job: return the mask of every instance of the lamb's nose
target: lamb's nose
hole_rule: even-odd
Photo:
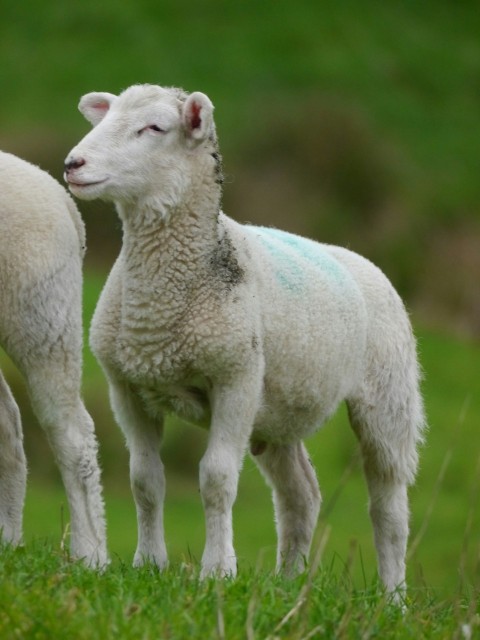
[[[67,160],[65,163],[65,171],[68,172],[72,170],[77,169],[81,167],[86,164],[86,161],[82,158],[73,158],[75,159]]]

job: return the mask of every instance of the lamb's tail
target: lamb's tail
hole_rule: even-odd
[[[421,374],[416,352],[416,345],[407,315],[401,326],[396,326],[393,330],[383,326],[381,332],[375,332],[375,340],[370,339],[367,349],[367,360],[364,380],[358,393],[347,401],[352,426],[360,441],[365,466],[369,466],[371,472],[387,479],[402,483],[410,484],[414,481],[418,465],[418,445],[423,442],[426,423],[420,387]]]

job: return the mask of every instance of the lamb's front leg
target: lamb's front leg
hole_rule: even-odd
[[[114,383],[110,387],[111,401],[115,416],[125,435],[130,456],[130,481],[137,514],[138,540],[133,565],[140,566],[151,561],[162,569],[168,564],[168,560],[164,536],[163,511],[165,492],[165,478],[163,465],[159,455],[159,449],[163,432],[163,420],[154,421],[145,412],[140,398],[132,392],[128,385],[118,385]]]
[[[217,388],[214,393],[212,421],[207,449],[200,463],[200,489],[205,512],[206,528],[206,542],[202,559],[201,578],[211,575],[236,575],[236,559],[233,543],[232,509],[237,493],[238,481],[242,463],[251,433],[260,398],[261,388],[261,380],[258,372],[254,372],[250,378],[228,387]]]
[[[220,437],[213,436],[210,440],[209,446],[200,464],[200,489],[205,513],[206,533],[206,541],[202,561],[201,577],[205,577],[209,575],[236,575],[236,558],[233,543],[232,508],[236,497],[239,474],[245,450],[243,443],[222,442]]]

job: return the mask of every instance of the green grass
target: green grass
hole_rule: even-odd
[[[474,632],[479,623],[475,608],[471,606],[467,593],[458,593],[451,601],[439,601],[426,589],[415,591],[408,599],[405,613],[386,599],[374,583],[359,590],[352,584],[347,571],[337,578],[318,555],[319,566],[312,566],[310,572],[290,582],[265,571],[243,570],[236,579],[198,581],[198,567],[188,562],[161,573],[149,568],[134,570],[120,562],[115,562],[103,573],[98,574],[68,560],[65,553],[47,544],[38,542],[25,549],[4,549],[2,556],[0,594],[0,636],[4,640],[30,638],[49,640],[60,638],[103,640],[110,638],[135,639],[227,639],[322,638],[459,638],[462,625],[469,625]]]

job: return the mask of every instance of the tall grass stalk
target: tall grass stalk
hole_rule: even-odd
[[[464,424],[470,402],[470,396],[466,395],[457,422],[454,428],[449,447],[447,449],[434,485],[432,497],[427,507],[424,517],[415,537],[410,543],[407,555],[407,561],[413,557],[419,546],[427,530],[442,486],[455,449],[458,443],[462,428]]]

